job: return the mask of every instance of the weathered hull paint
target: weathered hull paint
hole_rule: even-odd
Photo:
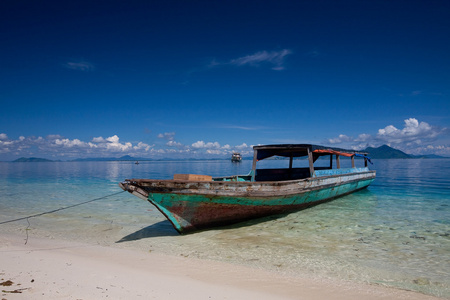
[[[217,181],[201,182],[166,180],[129,180],[120,184],[122,188],[141,198],[146,199],[161,211],[173,225],[179,233],[186,233],[216,226],[226,225],[270,215],[288,213],[366,188],[375,179],[375,171],[370,171],[366,169],[353,173],[325,175],[300,180],[267,182],[229,182]]]

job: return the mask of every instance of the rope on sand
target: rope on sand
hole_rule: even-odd
[[[125,192],[126,191],[120,191],[122,192],[118,192],[104,196],[90,200],[72,205],[40,213],[24,217],[6,221],[0,222],[0,225],[8,223],[10,223],[23,220],[27,220],[28,225],[26,229],[25,230],[26,234],[25,245],[27,244],[29,236],[28,237],[28,232],[29,228],[31,225],[29,219],[32,218],[42,216],[42,215],[54,213],[60,211],[79,206],[90,203],[96,201],[102,200],[109,197]]]
[[[79,206],[90,203],[96,201],[102,200],[109,197],[123,193],[126,191],[122,191],[111,194],[87,201],[68,206],[64,207],[63,207],[49,211],[44,212],[33,215],[28,216],[16,219],[0,222],[0,225],[8,223],[10,223],[23,220],[27,220],[30,218],[38,217],[44,215],[53,213],[71,208]]]

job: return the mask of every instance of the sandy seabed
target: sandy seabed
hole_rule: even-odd
[[[24,236],[8,233],[0,233],[0,281],[2,293],[1,299],[11,300],[16,299],[259,299],[263,300],[282,299],[367,299],[388,299],[429,300],[438,298],[417,293],[382,286],[287,276],[259,269],[213,261],[166,255],[159,253],[103,246],[31,236],[25,241]]]

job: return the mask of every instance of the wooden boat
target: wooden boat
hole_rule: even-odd
[[[240,153],[233,153],[231,159],[232,162],[240,162],[242,161],[242,157]]]
[[[173,180],[144,179],[128,179],[119,184],[121,188],[140,198],[147,200],[165,215],[179,233],[185,233],[217,226],[226,225],[264,216],[288,213],[366,188],[375,178],[377,172],[368,170],[368,160],[367,153],[308,144],[254,146],[254,155],[252,169],[248,175],[242,175],[214,178],[205,175],[183,174],[175,174]],[[282,169],[258,169],[257,164],[262,160],[274,157],[288,158],[289,167]],[[340,168],[340,156],[351,157],[351,168]],[[322,167],[314,165],[319,157],[330,156],[329,165]],[[307,157],[303,161],[308,167],[293,168],[294,158]],[[364,167],[355,167],[355,159],[358,155],[364,162]],[[333,157],[336,163],[333,169]],[[321,161],[323,166],[323,157]]]

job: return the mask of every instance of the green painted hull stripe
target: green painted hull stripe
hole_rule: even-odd
[[[208,204],[212,206],[222,204],[248,206],[281,206],[290,205],[294,206],[322,201],[350,193],[367,187],[374,179],[357,181],[337,186],[309,191],[299,194],[267,198],[257,197],[250,198],[246,197],[213,196],[197,195],[191,195],[159,193],[154,193],[149,195],[148,200],[153,204],[168,218],[178,231],[183,232],[183,226],[179,222],[167,208],[179,206],[188,206],[194,209],[200,204]]]

